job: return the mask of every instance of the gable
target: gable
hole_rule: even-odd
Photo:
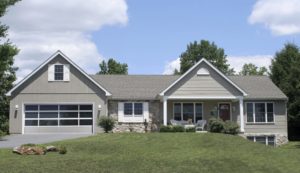
[[[75,64],[59,51],[51,57],[29,75],[23,80],[19,83],[10,91],[6,94],[9,96],[13,93],[15,95],[19,93],[27,94],[32,93],[38,94],[39,93],[54,93],[52,94],[61,93],[101,93],[106,96],[110,94],[102,87],[96,82],[86,74]],[[54,64],[61,64],[69,66],[69,81],[53,81],[49,80],[48,70],[50,66]]]
[[[171,86],[161,93],[165,96],[184,97],[234,97],[241,96],[245,95],[244,91],[239,88],[235,85],[224,75],[217,70],[209,63],[205,60],[201,60],[180,78],[175,82]]]

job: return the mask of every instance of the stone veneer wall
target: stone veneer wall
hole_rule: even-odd
[[[162,121],[162,104],[159,100],[147,101],[143,100],[139,100],[137,101],[144,102],[148,102],[149,104],[149,120],[147,128],[147,131],[158,131],[160,125]],[[118,122],[113,130],[113,132],[135,132],[144,133],[145,131],[145,127],[144,123],[126,123]],[[108,116],[110,116],[116,119],[117,121],[118,117],[118,100],[109,100],[108,103]]]
[[[267,133],[269,134],[261,133],[247,133],[240,135],[245,138],[247,138],[247,136],[275,136],[275,140],[276,146],[280,146],[288,143],[288,136],[285,134],[273,134]]]

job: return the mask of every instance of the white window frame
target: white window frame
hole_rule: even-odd
[[[54,64],[54,81],[64,81],[65,77],[65,73],[64,75],[65,71],[64,73],[66,67],[64,66],[66,65],[60,64]],[[62,79],[60,80],[55,79],[55,76],[57,72],[55,70],[56,66],[62,66],[63,67],[62,72],[58,72],[61,73],[62,73]]]
[[[274,145],[272,146],[276,146],[276,136],[272,135],[266,135],[264,136],[248,136],[247,135],[247,140],[251,140],[249,139],[248,138],[249,137],[253,137],[253,142],[256,142],[256,137],[264,137],[265,139],[265,145],[270,146],[272,145],[269,145],[269,139],[267,138],[272,137],[274,138]]]
[[[174,102],[173,105],[173,120],[175,117],[175,110],[174,112],[175,108],[175,104],[180,104],[181,106],[181,120],[183,120],[183,104],[185,103],[189,104],[193,104],[194,113],[193,118],[194,123],[198,123],[196,121],[196,104],[201,104],[202,106],[202,113],[201,111],[202,116],[202,120],[204,119],[203,114],[204,105],[203,102]]]
[[[275,111],[274,107],[275,109],[274,104],[275,106],[274,102],[245,102],[245,110],[246,118],[246,122],[250,124],[271,124],[275,123]],[[255,109],[255,103],[264,103],[265,105],[265,122],[256,122]],[[273,120],[272,122],[268,122],[267,115],[268,113],[267,108],[267,104],[270,103],[271,103],[273,108]],[[251,103],[252,104],[253,114],[253,122],[248,122],[247,106],[248,103]]]
[[[94,104],[92,103],[25,103],[24,105],[23,103],[24,110],[23,108],[24,120],[24,127],[85,127],[83,126],[89,127],[93,125],[94,108]],[[59,117],[55,118],[40,118],[40,112],[57,112]],[[60,114],[60,112],[78,112],[78,117],[76,118],[62,118],[59,116]],[[58,125],[46,126],[40,126],[40,120],[56,120],[58,121]],[[76,105],[78,106],[78,110],[60,110],[59,106],[61,105]],[[60,125],[60,120],[76,120],[77,118],[78,124],[79,125]],[[43,105],[58,105],[58,110],[40,110],[40,106]],[[38,110],[36,111],[26,111],[25,108],[26,105],[38,105]],[[38,113],[38,117],[36,118],[26,118],[25,113],[28,112],[36,112]],[[27,120],[37,120],[38,122],[37,126],[27,126],[25,122]],[[80,113],[83,112],[90,112],[92,113],[92,117],[86,118],[80,118]],[[80,110],[80,105],[90,105],[92,106],[92,110]],[[80,125],[80,120],[92,120],[92,124],[90,125]]]
[[[144,109],[143,104],[145,103],[143,102],[124,102],[124,108],[123,113],[124,117],[130,118],[131,117],[143,117]],[[142,114],[135,114],[135,110],[134,112],[135,107],[135,103],[139,103],[142,104]],[[132,114],[131,115],[129,114],[125,114],[125,104],[127,103],[131,103],[132,105]]]

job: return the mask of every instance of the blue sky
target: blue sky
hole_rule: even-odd
[[[273,55],[283,47],[285,43],[290,42],[300,45],[300,0],[232,0],[228,1],[216,0],[191,0],[187,1],[181,0],[153,0],[149,1],[143,0],[88,0],[83,4],[81,0],[44,0],[38,2],[34,0],[24,0],[9,9],[3,21],[10,26],[9,37],[21,50],[20,54],[16,57],[16,64],[20,69],[17,74],[19,79],[22,78],[58,49],[62,51],[89,73],[94,73],[99,70],[98,64],[102,59],[114,58],[121,62],[129,64],[129,74],[167,74],[179,66],[178,56],[185,51],[188,43],[203,39],[215,42],[219,47],[224,48],[231,66],[238,71],[245,62],[252,62],[259,66],[268,66]]]

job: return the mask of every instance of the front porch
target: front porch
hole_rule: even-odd
[[[213,117],[217,118],[218,117],[224,120],[224,121],[228,120],[236,122],[240,125],[240,132],[244,132],[244,116],[242,116],[244,111],[243,102],[243,97],[230,97],[203,98],[197,97],[199,98],[172,98],[164,97],[163,102],[163,125],[169,125],[171,120],[182,121],[186,121],[190,124],[196,124],[200,120],[204,120],[208,121],[209,119]]]

